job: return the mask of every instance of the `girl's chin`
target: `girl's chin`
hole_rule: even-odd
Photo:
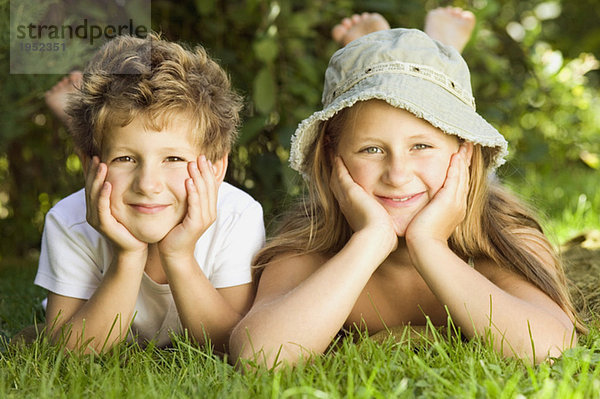
[[[394,222],[396,233],[398,237],[404,237],[409,223],[405,220],[394,220]]]

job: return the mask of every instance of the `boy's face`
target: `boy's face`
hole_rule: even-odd
[[[171,120],[170,126],[161,131],[147,130],[138,117],[125,127],[117,127],[108,132],[104,138],[102,149],[102,160],[108,167],[106,181],[111,182],[112,190],[110,198],[112,215],[122,224],[139,240],[149,243],[156,243],[166,236],[170,230],[182,221],[187,211],[187,194],[184,182],[190,177],[187,168],[189,162],[196,161],[200,153],[199,145],[195,143],[189,125],[185,120],[178,118]]]

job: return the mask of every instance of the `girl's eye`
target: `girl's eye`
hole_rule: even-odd
[[[166,158],[167,163],[168,162],[186,162],[186,160],[180,157],[176,156],[170,156]]]
[[[430,148],[430,146],[425,144],[417,144],[413,146],[414,149],[419,150]]]
[[[134,159],[132,157],[128,156],[121,156],[114,159],[113,162],[134,162]]]
[[[382,150],[380,148],[376,147],[370,147],[366,148],[362,151],[368,154],[377,154],[382,153]]]

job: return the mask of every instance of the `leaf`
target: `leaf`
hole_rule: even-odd
[[[600,158],[599,154],[597,154],[584,150],[585,151],[581,151],[579,155],[581,160],[589,167],[593,169],[600,169]]]
[[[286,149],[290,149],[290,142],[291,138],[295,131],[297,126],[296,125],[293,125],[289,126],[284,126],[278,129],[277,130],[277,137],[280,144],[281,145]]]
[[[276,85],[273,77],[268,68],[264,67],[258,73],[254,81],[253,100],[256,108],[260,113],[265,114],[269,113],[274,108],[276,92]]]
[[[196,0],[196,7],[200,15],[204,16],[209,14],[214,11],[215,7],[215,0]]]
[[[268,64],[275,60],[279,52],[278,46],[276,41],[271,37],[265,37],[254,41],[253,46],[254,55],[261,61]]]
[[[244,146],[250,141],[254,139],[262,129],[265,126],[266,122],[264,117],[258,116],[260,117],[254,117],[249,119],[244,122],[241,129],[240,136],[237,142],[238,146]]]

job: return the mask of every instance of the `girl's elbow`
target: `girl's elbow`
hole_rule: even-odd
[[[249,331],[247,327],[244,323],[239,323],[232,331],[229,340],[229,353],[233,361],[242,360],[250,360],[252,356],[252,343],[250,337]]]
[[[534,360],[534,363],[538,364],[549,359],[562,356],[563,352],[574,347],[577,343],[577,334],[574,325],[569,327],[565,327],[562,331],[556,333],[548,343],[546,347],[541,350]]]
[[[266,342],[255,335],[251,335],[249,327],[240,325],[234,329],[231,335],[229,346],[232,361],[247,368],[263,368],[272,369],[280,366],[284,364],[292,366],[302,359],[302,354],[287,345],[281,344],[274,344],[271,342]]]
[[[535,340],[532,341],[528,347],[521,351],[521,358],[532,364],[536,365],[555,358],[559,358],[565,350],[569,349],[575,346],[577,342],[577,337],[575,327],[570,327],[557,331],[552,334],[545,335],[542,339],[537,339],[537,346]]]

